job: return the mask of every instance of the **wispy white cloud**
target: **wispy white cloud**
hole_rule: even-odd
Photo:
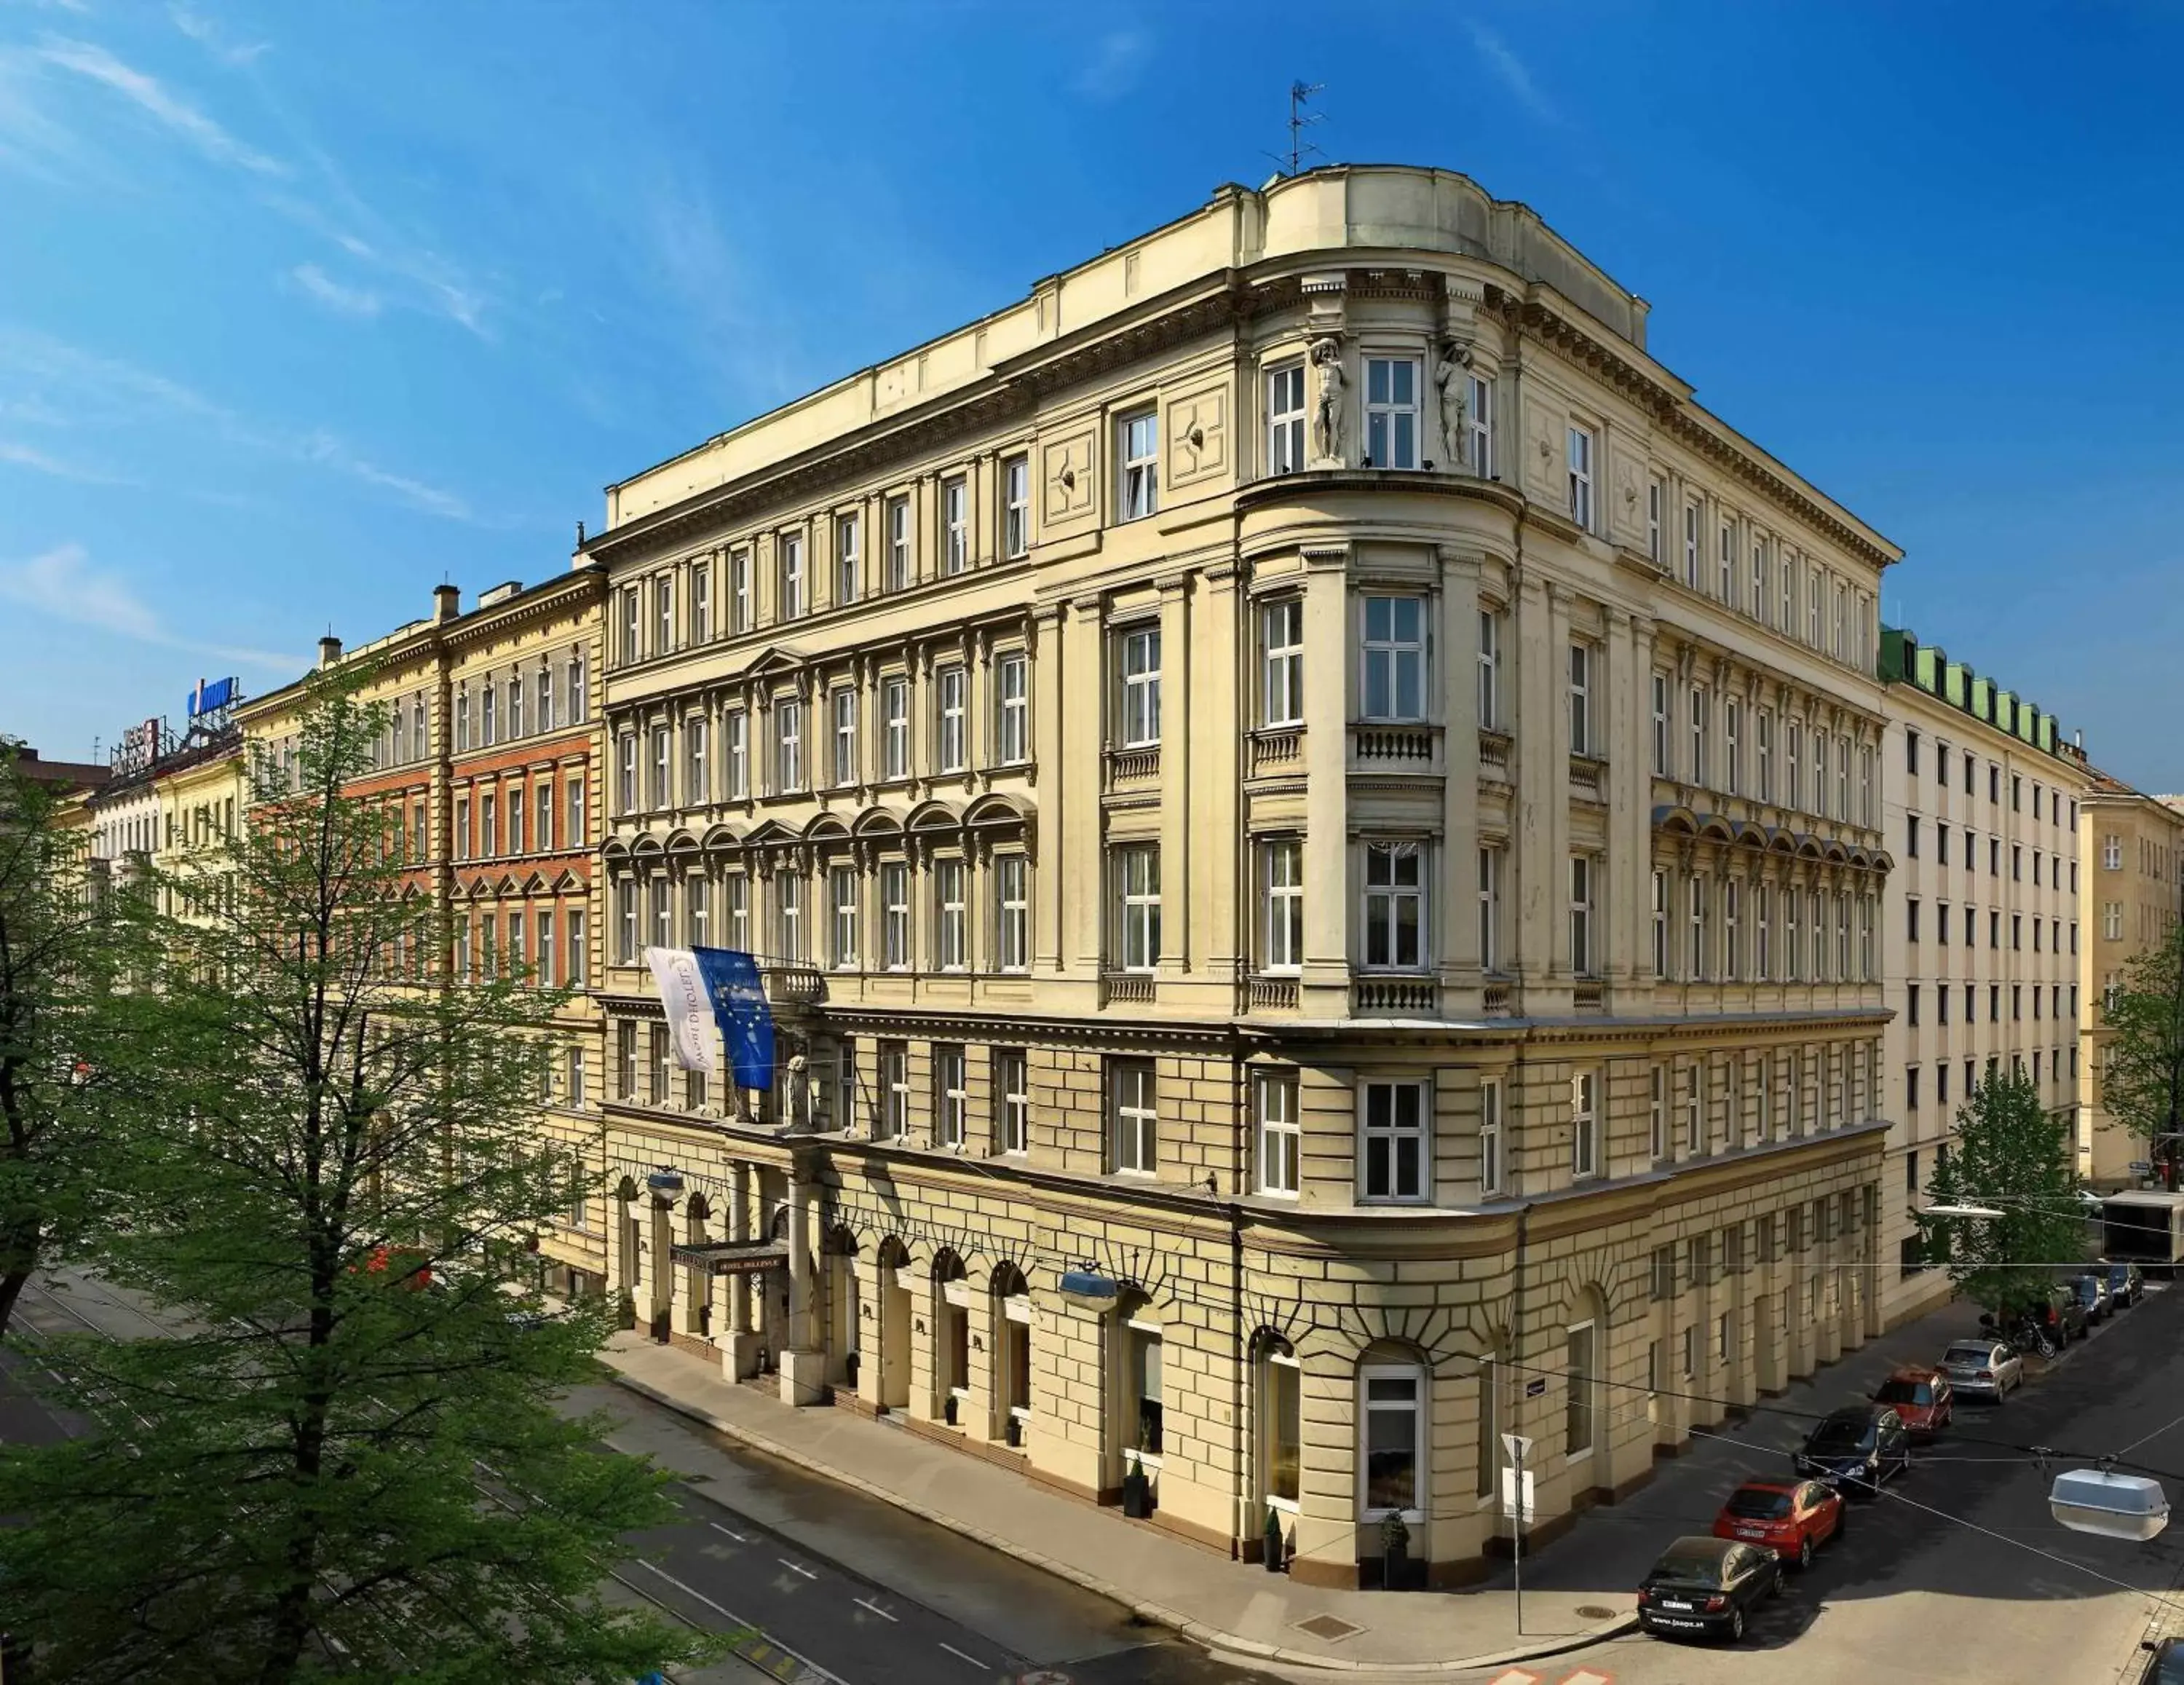
[[[44,451],[14,441],[0,440],[0,463],[8,464],[58,478],[93,484],[120,484],[126,483],[109,473],[61,459]]]
[[[1091,56],[1078,70],[1072,82],[1077,92],[1096,101],[1111,101],[1120,98],[1134,89],[1150,56],[1152,42],[1149,32],[1137,27],[1124,27],[1108,31],[1095,44]]]
[[[458,265],[427,246],[398,234],[350,188],[334,161],[322,153],[312,154],[332,206],[290,191],[267,192],[264,202],[290,221],[332,244],[359,263],[398,286],[392,297],[382,300],[444,316],[482,339],[493,338],[486,317],[491,302],[486,292]]]
[[[329,432],[320,431],[310,435],[304,443],[304,455],[307,460],[325,466],[387,493],[420,510],[454,521],[471,522],[474,517],[467,504],[457,495],[422,482],[382,469],[355,455],[346,444]]]
[[[236,68],[246,67],[270,49],[270,43],[264,41],[237,42],[228,37],[222,27],[209,18],[180,3],[170,3],[168,13],[176,27],[221,64]]]
[[[186,637],[172,630],[120,574],[95,569],[82,545],[70,542],[22,561],[0,561],[0,598],[58,620],[93,628],[139,642],[196,653],[258,668],[289,671],[305,665],[300,657],[225,645]]]
[[[1467,29],[1482,60],[1518,103],[1537,119],[1550,125],[1559,125],[1563,120],[1559,109],[1540,91],[1527,66],[1493,30],[1476,20],[1467,20]]]
[[[377,316],[383,303],[378,294],[367,289],[353,287],[337,282],[315,264],[306,262],[295,266],[287,276],[304,293],[337,313],[366,317]]]
[[[37,49],[38,56],[49,64],[104,86],[125,98],[213,160],[270,178],[290,175],[289,166],[242,142],[211,117],[149,75],[133,68],[97,44],[47,36]]]

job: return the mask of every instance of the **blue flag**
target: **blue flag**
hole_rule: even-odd
[[[774,1038],[771,1014],[754,958],[747,952],[697,946],[692,949],[727,1048],[737,1085],[745,1089],[769,1091],[774,1087]]]

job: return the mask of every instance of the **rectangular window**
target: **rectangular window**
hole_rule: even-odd
[[[1301,689],[1303,650],[1301,600],[1288,597],[1262,605],[1259,613],[1261,661],[1260,706],[1261,723],[1266,726],[1286,726],[1301,723],[1303,703]]]
[[[1724,879],[1722,896],[1724,962],[1721,972],[1724,980],[1733,982],[1740,980],[1741,972],[1741,881],[1732,876]]]
[[[1496,611],[1481,610],[1479,618],[1479,723],[1481,729],[1502,730],[1503,713],[1500,700],[1502,617]]]
[[[710,879],[694,873],[685,880],[686,926],[692,947],[713,946],[710,921]]]
[[[1424,600],[1417,597],[1367,596],[1362,601],[1362,712],[1364,718],[1379,721],[1410,721],[1423,718],[1425,641]]]
[[[957,477],[944,481],[941,489],[944,543],[942,566],[943,577],[953,577],[964,572],[968,567],[967,487],[964,477]]]
[[[1303,887],[1301,879],[1301,843],[1293,838],[1262,843],[1260,849],[1261,872],[1265,913],[1260,968],[1262,972],[1289,974],[1301,969],[1303,922]]]
[[[724,753],[727,772],[727,798],[738,801],[746,799],[749,793],[748,716],[745,711],[738,708],[724,715]]]
[[[777,951],[783,962],[801,963],[806,957],[806,947],[803,939],[804,926],[802,898],[803,879],[796,872],[784,870],[777,872],[774,881],[778,927]]]
[[[1700,588],[1702,563],[1701,554],[1702,506],[1696,499],[1685,504],[1683,529],[1684,583],[1694,592]]]
[[[1504,1167],[1502,1129],[1503,1085],[1500,1078],[1482,1079],[1479,1145],[1479,1189],[1482,1197],[1497,1197],[1503,1191]]]
[[[1419,365],[1416,359],[1372,356],[1366,360],[1364,433],[1366,466],[1413,470],[1419,466]]]
[[[749,550],[733,551],[729,559],[729,631],[739,633],[749,630],[755,622],[752,558]]]
[[[939,772],[960,773],[967,767],[967,672],[961,665],[943,667],[935,673],[938,739]]]
[[[900,1041],[882,1042],[879,1053],[881,1103],[875,1135],[880,1139],[900,1139],[905,1137],[909,1130],[911,1094],[908,1047]]]
[[[541,909],[538,915],[538,981],[543,988],[556,987],[556,970],[558,957],[554,939],[554,915],[551,909]]]
[[[829,868],[828,877],[831,907],[831,962],[837,969],[853,969],[859,964],[859,873],[854,866],[838,865]]]
[[[673,583],[671,577],[663,577],[654,582],[655,623],[652,651],[655,656],[671,653],[676,646]]]
[[[1369,1366],[1359,1370],[1363,1401],[1362,1424],[1363,1481],[1362,1518],[1371,1521],[1393,1513],[1421,1518],[1421,1473],[1425,1465],[1424,1378],[1418,1369],[1408,1366]]]
[[[1270,476],[1295,472],[1305,467],[1306,406],[1304,369],[1302,364],[1290,364],[1269,371],[1266,378],[1267,451],[1265,472]]]
[[[807,611],[807,600],[802,535],[798,533],[784,533],[779,538],[779,573],[778,620],[800,618]]]
[[[906,678],[892,675],[881,680],[881,697],[883,737],[882,778],[891,780],[906,778],[909,773],[909,686]]]
[[[1024,651],[1003,652],[994,664],[994,680],[998,709],[997,728],[997,760],[1001,766],[1020,766],[1029,761],[1028,717],[1028,660]]]
[[[1773,904],[1772,887],[1763,882],[1753,888],[1755,943],[1753,976],[1756,980],[1763,982],[1774,980],[1772,944]]]
[[[1590,856],[1574,854],[1569,860],[1569,929],[1571,973],[1577,978],[1591,977],[1596,974],[1597,957],[1594,951],[1594,896],[1595,862]]]
[[[1502,970],[1502,948],[1500,935],[1500,917],[1505,851],[1497,845],[1483,845],[1479,849],[1477,888],[1478,928],[1477,931],[1480,968],[1490,975]]]
[[[751,947],[749,935],[749,879],[746,873],[730,873],[724,881],[724,903],[726,918],[727,945],[732,950],[748,952]]]
[[[1466,414],[1468,461],[1473,473],[1481,478],[1495,478],[1496,472],[1493,444],[1494,427],[1494,386],[1489,379],[1475,375],[1469,378],[1469,405]]]
[[[1161,952],[1161,912],[1160,857],[1156,845],[1135,844],[1116,848],[1113,856],[1118,925],[1117,949],[1123,971],[1150,973],[1156,964]]]
[[[651,739],[649,804],[655,809],[671,807],[673,802],[671,749],[671,734],[669,728],[664,725],[654,728]]]
[[[486,793],[480,799],[480,844],[479,851],[481,857],[490,858],[499,853],[499,840],[497,812],[497,796],[492,793]]]
[[[1416,843],[1371,843],[1365,845],[1364,923],[1364,964],[1369,968],[1417,968],[1424,963],[1425,904],[1423,847]]]
[[[690,577],[692,635],[693,643],[710,642],[713,635],[711,592],[711,567],[703,562],[693,565]]]
[[[775,790],[780,793],[800,792],[805,789],[805,773],[802,756],[801,700],[792,697],[780,697],[775,700],[776,744]]]
[[[858,696],[854,688],[836,689],[829,697],[832,717],[832,782],[839,788],[857,783],[859,773],[857,750]]]
[[[1724,521],[1719,528],[1719,594],[1724,605],[1735,606],[1737,600],[1737,586],[1736,567],[1736,529],[1732,522]]]
[[[489,678],[482,684],[480,694],[482,746],[492,746],[498,739],[496,723],[497,690]]]
[[[1686,878],[1686,905],[1687,939],[1685,977],[1687,980],[1704,980],[1709,976],[1708,946],[1708,879],[1703,875],[1694,873]]]
[[[905,589],[911,579],[911,527],[910,501],[907,496],[899,495],[888,498],[885,506],[887,543],[883,588],[891,593]]]
[[[855,514],[838,516],[835,524],[836,550],[835,553],[834,601],[839,605],[857,602],[861,590],[861,522]]]
[[[1589,1177],[1598,1173],[1602,1120],[1600,1113],[1601,1085],[1597,1073],[1585,1072],[1574,1076],[1571,1084],[1572,1122],[1573,1125],[1572,1173],[1574,1177]]]
[[[1685,1067],[1684,1085],[1685,1149],[1688,1155],[1703,1154],[1707,1143],[1707,1134],[1702,1092],[1702,1072],[1696,1063]]]
[[[1003,503],[1003,555],[1009,559],[1017,559],[1028,555],[1030,507],[1028,457],[1018,455],[1006,459],[1002,464]]]
[[[1420,1201],[1427,1197],[1429,1089],[1425,1083],[1412,1081],[1373,1081],[1364,1084],[1361,1136],[1361,1197],[1367,1200]]]
[[[641,625],[641,610],[638,589],[632,585],[621,593],[618,649],[620,662],[624,666],[632,665],[642,659]]]
[[[1652,770],[1657,777],[1673,778],[1673,724],[1671,711],[1671,677],[1658,671],[1651,676]]]
[[[1565,1448],[1573,1459],[1590,1452],[1594,1442],[1595,1329],[1589,1322],[1569,1329],[1566,1337]]]
[[[1724,698],[1724,734],[1725,789],[1732,795],[1741,794],[1742,704],[1737,698]]]
[[[1023,1154],[1028,1152],[1028,1124],[1029,1105],[1028,1056],[1026,1050],[1005,1048],[994,1051],[994,1080],[998,1113],[996,1120],[998,1151],[1005,1154]]]
[[[1649,560],[1658,567],[1666,567],[1663,513],[1666,488],[1659,478],[1650,478],[1647,484],[1646,502],[1646,549]]]
[[[663,948],[672,946],[671,903],[669,881],[665,876],[650,879],[649,884],[649,946]]]
[[[1669,976],[1669,916],[1668,874],[1664,871],[1656,870],[1651,873],[1651,903],[1652,970],[1654,977],[1664,979]]]
[[[961,1150],[967,1142],[968,1097],[966,1051],[961,1045],[936,1045],[933,1050],[933,1067],[934,1133],[935,1145]]]
[[[1157,1116],[1154,1066],[1148,1061],[1117,1059],[1109,1063],[1112,1168],[1117,1172],[1150,1174],[1157,1169]]]
[[[1151,410],[1123,418],[1119,424],[1122,463],[1119,518],[1125,522],[1155,514],[1157,505],[1158,432],[1157,417]]]
[[[1567,441],[1568,510],[1571,519],[1582,528],[1591,531],[1594,524],[1594,488],[1596,438],[1591,430],[1574,425],[1568,429]]]
[[[706,720],[703,715],[693,715],[683,722],[685,803],[692,806],[703,806],[710,801],[710,749]]]
[[[1028,862],[1025,855],[999,855],[994,861],[997,904],[996,961],[998,969],[1006,973],[1021,973],[1028,969]]]
[[[542,782],[534,786],[533,799],[534,824],[534,845],[540,853],[552,853],[555,847],[554,831],[554,806],[553,786],[550,783]]]
[[[1571,644],[1568,654],[1568,713],[1569,753],[1579,757],[1590,756],[1594,751],[1591,726],[1594,651],[1586,644]]]
[[[883,918],[883,966],[889,971],[909,970],[911,955],[908,866],[903,862],[887,862],[880,867],[881,908]]]
[[[1710,695],[1704,688],[1694,686],[1691,689],[1689,701],[1690,727],[1690,782],[1703,788],[1708,783],[1711,772],[1710,715]]]
[[[1748,612],[1756,619],[1764,622],[1767,608],[1767,551],[1764,540],[1755,535],[1751,550],[1750,594],[1747,606]]]
[[[1125,630],[1121,635],[1121,731],[1123,747],[1152,746],[1161,741],[1161,632],[1157,625]]]
[[[1667,1068],[1657,1065],[1652,1068],[1649,1076],[1649,1155],[1656,1162],[1665,1159],[1669,1153],[1668,1084],[1669,1077]],[[1655,1297],[1664,1297],[1656,1286]]]
[[[933,862],[935,904],[935,961],[938,969],[948,972],[963,971],[967,966],[966,890],[967,868],[961,859],[943,858]]]
[[[1256,1075],[1254,1086],[1257,1128],[1257,1191],[1293,1197],[1300,1191],[1301,1135],[1297,1078],[1294,1071],[1262,1071]]]
[[[1772,803],[1774,798],[1772,756],[1774,717],[1772,710],[1762,709],[1757,714],[1755,723],[1757,771],[1756,790],[1758,800],[1763,803]]]

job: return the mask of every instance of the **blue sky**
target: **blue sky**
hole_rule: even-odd
[[[1714,410],[1906,547],[1884,611],[2055,711],[2111,769],[2151,789],[2184,789],[2184,740],[2160,723],[2184,639],[2179,343],[2169,321],[2184,235],[2175,213],[2184,15],[2168,7],[1188,4],[783,6],[525,0],[215,7],[209,0],[0,0],[0,728],[70,757],[227,671],[258,690],[292,675],[328,626],[355,642],[423,612],[443,577],[476,590],[566,566],[577,520],[598,522],[601,487],[755,412],[1021,295],[1032,282],[1197,205],[1218,182],[1268,176],[1293,77],[1325,83],[1314,140],[1329,160],[1430,162],[1524,201],[1653,306],[1652,349]]]

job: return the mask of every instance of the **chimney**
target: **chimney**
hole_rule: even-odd
[[[434,620],[438,622],[449,622],[460,617],[460,589],[444,583],[433,589]]]
[[[330,634],[319,639],[319,667],[321,670],[330,668],[338,663],[343,653],[342,641],[337,637]]]

